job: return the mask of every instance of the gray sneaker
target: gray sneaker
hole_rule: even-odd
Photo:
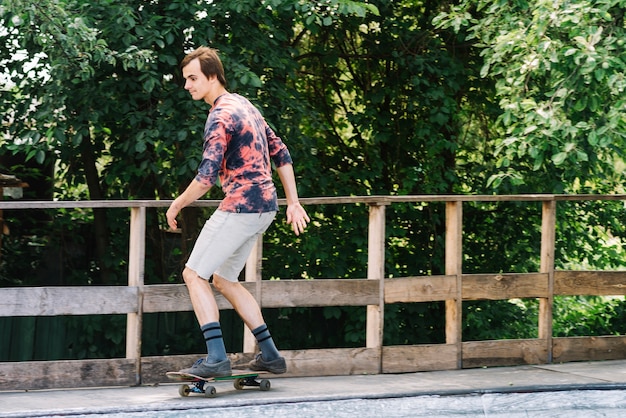
[[[258,371],[267,371],[274,374],[280,374],[285,373],[287,369],[285,360],[283,357],[279,357],[274,360],[268,361],[264,360],[261,353],[259,353],[254,360],[253,360],[247,365],[251,370]]]
[[[180,370],[179,373],[192,374],[198,376],[207,378],[211,377],[228,376],[232,374],[230,358],[218,363],[207,363],[205,358],[202,358],[196,361],[192,367]]]

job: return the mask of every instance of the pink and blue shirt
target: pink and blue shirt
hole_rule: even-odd
[[[227,93],[217,98],[207,118],[204,130],[204,143],[202,159],[195,179],[208,187],[215,185],[219,177],[225,197],[220,204],[219,209],[227,212],[258,213],[278,210],[276,189],[272,179],[271,161],[277,168],[293,162],[286,146],[268,125],[256,107],[247,99],[237,94]]]

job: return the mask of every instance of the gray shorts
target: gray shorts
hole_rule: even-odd
[[[266,231],[276,216],[276,212],[256,213],[235,213],[216,210],[212,216],[208,219],[200,233],[188,260],[186,266],[194,271],[202,278],[209,280],[214,273],[232,282],[236,282],[258,237]]]

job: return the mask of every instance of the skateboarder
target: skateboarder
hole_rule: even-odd
[[[254,298],[237,280],[257,239],[271,224],[278,210],[277,195],[271,172],[271,161],[275,166],[285,192],[287,202],[286,219],[296,235],[302,234],[310,220],[305,210],[299,203],[291,156],[286,146],[268,125],[257,109],[244,97],[227,91],[223,66],[216,51],[207,47],[200,47],[187,55],[180,64],[185,82],[184,87],[194,100],[203,100],[211,107],[204,127],[202,159],[196,175],[184,192],[173,201],[166,213],[168,225],[173,229],[177,228],[176,218],[180,210],[206,194],[219,178],[225,195],[218,208],[203,227],[182,273],[198,321],[205,340],[208,354],[189,368],[180,371],[204,377],[231,375],[231,364],[226,352],[219,320],[219,312],[210,282],[229,301],[256,338],[261,351],[248,366],[252,370],[286,373],[286,362],[277,349],[263,318],[260,307]]]

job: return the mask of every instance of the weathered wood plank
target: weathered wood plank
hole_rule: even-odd
[[[375,304],[368,304],[366,310],[366,347],[380,350],[383,344],[384,312],[385,242],[386,244],[385,225],[385,205],[369,205],[368,243],[367,280],[376,281],[378,285],[377,299]],[[382,366],[378,363],[378,372]]]
[[[261,306],[265,308],[290,307],[335,306],[364,306],[378,301],[378,281],[362,279],[335,279],[330,280],[287,280],[261,281]],[[187,311],[192,310],[188,292],[184,284],[167,284],[165,285],[148,285],[143,287],[144,313]],[[219,309],[232,309],[231,304],[216,291],[215,295]],[[256,282],[242,282],[241,284],[254,294],[256,287]]]
[[[141,347],[143,312],[143,304],[142,300],[143,294],[141,289],[144,284],[145,262],[145,243],[146,221],[146,207],[135,207],[131,208],[128,265],[128,286],[136,287],[138,290],[138,312],[127,314],[126,339],[126,359],[136,359],[138,368],[139,364],[138,360],[141,356]]]
[[[184,284],[161,284],[157,285],[145,285],[143,289],[143,313],[168,312],[175,312],[190,311],[193,309],[190,301],[188,290]]]
[[[153,384],[157,383],[172,382],[164,374],[169,371],[175,371],[189,367],[199,358],[206,356],[206,353],[199,353],[197,354],[165,356],[150,356],[142,357],[141,361],[142,379],[142,384]],[[233,369],[240,368],[246,368],[248,363],[254,358],[255,353],[231,353],[229,356]],[[281,354],[287,356],[288,351],[281,351]],[[286,373],[285,376],[290,375]]]
[[[457,350],[458,348],[456,344],[433,344],[429,345],[383,346],[382,373],[400,373],[424,371],[447,370],[453,370],[457,368]]]
[[[622,194],[602,195],[579,195],[525,194],[521,195],[415,195],[393,196],[380,195],[368,196],[345,196],[300,198],[302,205],[322,205],[355,204],[363,203],[373,205],[387,205],[395,203],[436,202],[493,202],[516,201],[536,202],[555,201],[626,200],[626,195]],[[72,201],[53,201],[0,201],[0,208],[9,210],[18,209],[65,208],[71,209],[76,208],[115,208],[148,207],[166,208],[171,204],[172,200],[94,200]],[[218,200],[207,200],[203,199],[194,202],[190,205],[201,207],[216,207],[222,202]],[[278,199],[279,205],[286,205],[286,199]]]
[[[539,298],[538,333],[539,339],[545,340],[547,353],[547,362],[552,362],[552,345],[553,327],[554,277],[555,268],[554,264],[555,256],[555,248],[556,210],[557,208],[556,201],[544,201],[542,205],[541,242],[540,253],[540,267],[539,272],[548,274],[548,293],[547,297]]]
[[[376,374],[380,372],[379,366],[381,361],[380,353],[380,349],[376,348],[339,348],[337,349],[297,350],[289,351],[281,351],[287,362],[288,376],[322,376],[343,375]]]
[[[141,362],[142,384],[152,384],[170,382],[172,381],[166,377],[165,373],[169,371],[177,371],[183,368],[188,368],[197,360],[202,357],[206,356],[206,352],[202,354],[167,356],[145,356],[141,358]]]
[[[553,361],[557,363],[579,361],[590,361],[613,360],[622,359],[626,358],[626,336],[589,336],[587,337],[563,337],[553,338]]]
[[[188,291],[184,284],[164,284],[162,285],[147,285],[143,287],[143,313],[168,312],[172,312],[193,311]],[[231,304],[218,292],[214,290],[214,293],[219,309],[223,310],[228,309],[233,309]],[[242,283],[242,285],[252,292],[254,291],[254,283]]]
[[[378,349],[358,348],[339,349],[281,350],[281,355],[285,358],[287,365],[287,373],[279,375],[280,377],[348,375],[365,374],[379,374],[380,354]],[[142,357],[142,383],[147,384],[170,382],[165,375],[166,371],[177,370],[187,367],[204,354],[191,355],[155,357]],[[234,368],[243,368],[254,357],[254,353],[235,353],[229,355]]]
[[[462,289],[463,295],[463,300],[505,300],[515,298],[535,298],[548,296],[548,274],[534,273],[529,273],[525,274],[479,274],[463,275]]]
[[[339,279],[335,280],[287,280],[261,281],[261,306],[265,308],[290,307],[335,306],[364,306],[373,303],[378,300],[378,281],[362,279]],[[143,287],[144,313],[163,312],[190,311],[192,308],[187,289],[184,284],[168,284],[164,285],[148,285]],[[219,309],[232,309],[230,303],[219,293],[215,291],[215,295]],[[256,282],[242,282],[241,284],[254,294]]]
[[[252,294],[257,302],[260,303],[262,291],[262,271],[263,249],[263,235],[260,235],[258,238],[249,255],[245,265],[245,274],[244,272],[245,282],[254,283],[254,291]],[[257,340],[249,328],[245,324],[243,327],[243,352],[252,352],[256,351],[257,345]]]
[[[31,362],[16,362],[0,363],[0,390],[28,390],[62,388],[90,387],[105,386],[132,386],[138,384],[138,376],[135,366],[135,360],[129,359],[100,359],[96,360],[47,361]]]
[[[408,277],[388,279],[385,280],[385,303],[407,303],[418,302],[441,301],[449,299],[455,299],[457,295],[457,290],[456,288],[457,280],[456,276],[445,276],[430,276]]]
[[[378,305],[379,297],[379,280],[355,279],[318,279],[314,280],[286,280],[262,281],[262,306],[266,308],[287,307],[338,306],[355,306]]]
[[[466,202],[493,202],[516,201],[534,202],[541,201],[587,201],[626,200],[626,194],[597,195],[593,194],[560,195],[546,194],[523,194],[519,195],[415,195],[393,196],[384,195],[362,196],[341,196],[300,198],[302,205],[357,204],[361,203],[377,205],[410,202],[449,202],[453,201]],[[154,207],[166,208],[171,204],[172,200],[94,200],[72,201],[10,201],[0,201],[0,209],[10,209],[73,208],[97,208]],[[193,206],[210,207],[216,207],[222,202],[218,200],[207,200],[203,199],[192,203]],[[286,199],[278,199],[279,205],[286,205]]]
[[[547,352],[546,341],[539,339],[521,339],[517,340],[501,340],[483,341],[463,342],[463,368],[491,367],[496,366],[508,366],[528,364],[543,364],[547,362]]]
[[[0,288],[0,316],[39,316],[117,314],[138,312],[138,288],[123,286],[78,286],[76,287],[34,287],[12,288]]]
[[[449,299],[445,301],[445,331],[447,344],[455,344],[457,347],[456,354],[457,368],[461,368],[462,361],[461,354],[462,332],[462,272],[463,250],[462,244],[463,218],[463,206],[461,201],[446,202],[446,223],[445,246],[445,274],[455,277],[456,283],[455,287],[456,293],[454,299]]]
[[[626,295],[626,271],[555,271],[555,286],[554,293],[557,295],[595,295],[599,296],[622,295]]]

